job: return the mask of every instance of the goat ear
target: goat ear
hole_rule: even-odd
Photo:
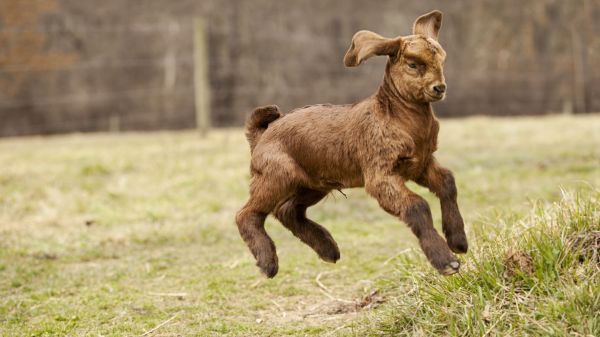
[[[433,39],[437,41],[438,39],[439,31],[441,27],[442,19],[442,12],[435,10],[423,15],[416,19],[413,26],[413,35],[422,35]]]
[[[400,49],[401,45],[401,38],[391,39],[385,38],[373,32],[364,30],[358,32],[353,36],[351,45],[344,57],[344,64],[348,67],[354,67],[360,65],[365,60],[375,55],[387,55],[393,57],[395,57]]]

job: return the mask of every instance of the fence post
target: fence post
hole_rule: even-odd
[[[210,87],[208,73],[208,47],[206,35],[205,22],[201,17],[194,20],[194,77],[195,99],[196,121],[196,125],[201,135],[205,136],[210,126]]]
[[[120,132],[121,127],[120,124],[120,116],[118,115],[110,115],[108,121],[108,131],[111,133],[116,133]]]

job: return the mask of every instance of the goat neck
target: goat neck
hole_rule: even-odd
[[[378,103],[379,103],[381,112],[385,115],[390,117],[415,119],[416,118],[420,119],[424,117],[426,118],[433,117],[434,113],[430,103],[426,102],[415,102],[404,96],[396,87],[390,75],[388,62],[383,80],[375,96]]]

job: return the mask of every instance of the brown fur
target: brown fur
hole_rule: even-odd
[[[414,24],[413,35],[388,39],[367,31],[359,31],[354,37],[343,62],[348,66],[356,66],[373,55],[388,55],[383,83],[375,94],[354,105],[314,105],[298,109],[282,117],[277,106],[258,107],[249,118],[246,127],[252,154],[251,167],[250,199],[238,213],[236,219],[240,234],[257,260],[257,264],[268,277],[273,277],[278,271],[278,262],[274,243],[264,229],[264,220],[269,213],[273,214],[297,237],[316,251],[323,260],[335,263],[340,256],[338,247],[328,230],[306,217],[306,209],[318,202],[334,189],[362,187],[377,200],[382,208],[407,223],[419,240],[421,248],[433,266],[444,275],[458,271],[459,264],[452,252],[465,253],[468,248],[463,222],[456,201],[456,187],[452,173],[438,164],[433,155],[437,148],[438,123],[430,103],[444,98],[445,86],[443,72],[445,53],[437,41],[438,32],[441,25],[441,12],[435,11],[419,17]],[[430,210],[426,201],[408,189],[405,184],[409,179],[429,188],[440,200],[445,241],[434,229]]]

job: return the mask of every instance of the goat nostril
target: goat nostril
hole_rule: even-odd
[[[440,94],[444,93],[446,89],[446,85],[444,84],[440,84],[435,86],[434,85],[433,89],[436,93]]]

